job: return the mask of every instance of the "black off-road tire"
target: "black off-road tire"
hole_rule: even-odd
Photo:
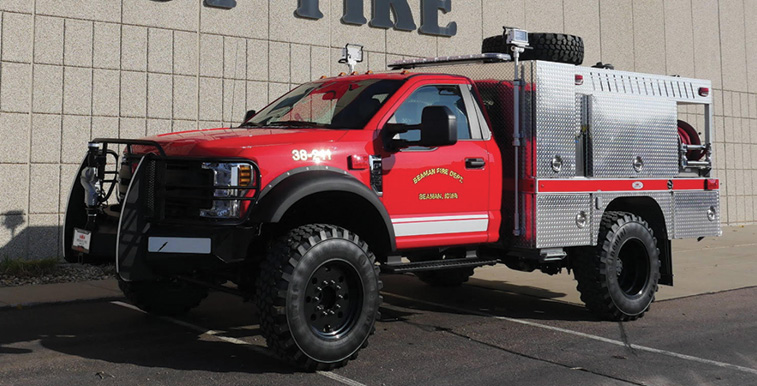
[[[520,60],[540,60],[578,65],[583,64],[584,54],[584,43],[581,37],[573,35],[558,33],[529,33],[529,43],[530,49],[526,49],[520,56]],[[502,34],[484,39],[482,46],[482,53],[502,53],[511,54],[510,45],[506,44]]]
[[[379,318],[380,292],[382,285],[378,275],[379,269],[366,242],[348,230],[334,225],[311,224],[296,228],[274,242],[261,268],[260,276],[257,282],[257,306],[260,313],[260,324],[262,333],[270,349],[281,358],[308,371],[328,370],[346,365],[349,360],[356,358],[359,350],[367,346],[368,337],[374,332],[375,321]]]
[[[474,267],[464,267],[462,268],[443,269],[432,271],[427,271],[413,272],[419,279],[430,286],[439,287],[457,287],[468,281],[470,277],[474,274]],[[452,254],[433,252],[434,253],[415,254],[407,256],[410,261],[415,262],[434,260],[442,260],[448,258],[456,258],[460,257]]]
[[[616,321],[630,321],[642,317],[654,300],[660,276],[660,254],[654,234],[648,223],[638,216],[624,212],[609,211],[604,214],[600,228],[597,246],[577,249],[573,256],[573,267],[578,289],[587,308],[603,318]]]
[[[119,287],[128,300],[145,312],[155,315],[162,316],[175,316],[183,314],[198,306],[201,302],[208,294],[208,289],[182,281],[162,280],[164,281],[146,281],[128,282],[118,278]]]

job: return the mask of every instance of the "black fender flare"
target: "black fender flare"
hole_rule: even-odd
[[[376,193],[370,188],[346,171],[332,167],[314,167],[310,166],[291,170],[276,178],[261,191],[260,197],[252,210],[250,217],[251,221],[259,223],[278,223],[290,208],[302,199],[317,193],[328,192],[342,192],[357,195],[372,205],[382,218],[389,237],[389,244],[392,251],[396,251],[396,243],[394,229],[388,212]]]

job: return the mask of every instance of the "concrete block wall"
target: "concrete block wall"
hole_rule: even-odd
[[[757,64],[757,46],[749,43],[757,33],[757,0],[452,0],[452,12],[440,15],[440,25],[456,21],[458,34],[451,38],[422,35],[418,33],[341,24],[342,1],[321,1],[322,20],[295,19],[296,1],[243,0],[231,11],[205,7],[200,0],[175,0],[168,2],[145,0],[1,0],[0,5],[0,257],[42,258],[60,256],[59,228],[70,185],[89,139],[96,137],[133,138],[160,133],[237,124],[247,109],[258,109],[297,84],[346,69],[337,63],[341,48],[348,42],[366,45],[366,60],[357,70],[384,70],[387,63],[401,58],[476,53],[483,37],[501,33],[501,25],[519,26],[532,31],[567,32],[583,36],[587,48],[585,63],[610,62],[620,69],[712,79],[715,94],[717,173],[722,180],[722,220],[727,224],[753,223],[757,218]],[[680,110],[681,118],[702,126],[703,112],[687,107]],[[416,24],[420,24],[420,0],[408,0]],[[366,16],[370,18],[370,7],[366,1]]]

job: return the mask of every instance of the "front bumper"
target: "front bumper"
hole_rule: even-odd
[[[198,215],[215,200],[214,190],[229,188],[213,186],[212,178],[209,183],[197,166],[203,162],[247,162],[254,166],[256,182],[260,180],[259,169],[249,160],[230,160],[169,157],[147,153],[139,159],[121,204],[100,206],[95,224],[87,221],[87,208],[84,202],[85,189],[77,181],[73,185],[69,199],[63,230],[63,248],[67,261],[101,262],[114,261],[119,275],[125,280],[149,280],[166,275],[191,273],[196,270],[243,260],[260,228],[249,222],[247,214],[258,198],[259,185],[245,187],[248,193],[243,199],[246,209],[243,217],[232,219],[205,219]],[[75,227],[91,231],[91,246],[88,253],[84,254],[71,249]],[[80,169],[90,166],[86,158]]]

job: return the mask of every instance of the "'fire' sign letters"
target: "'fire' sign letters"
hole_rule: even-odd
[[[363,25],[367,23],[372,27],[386,29],[392,28],[403,31],[413,31],[417,29],[423,34],[452,37],[457,34],[457,22],[450,22],[445,27],[439,26],[439,12],[446,14],[452,11],[451,0],[421,0],[421,25],[418,29],[413,14],[407,0],[371,0],[372,8],[372,17],[370,21],[366,19],[364,9],[364,0],[344,0],[344,11],[341,21],[346,24],[355,25]],[[319,0],[298,0],[298,5],[295,11],[296,16],[303,18],[319,20],[324,16],[319,8]],[[237,0],[203,0],[205,6],[226,9],[231,9],[237,6]],[[166,2],[172,0],[153,0],[155,1]]]

